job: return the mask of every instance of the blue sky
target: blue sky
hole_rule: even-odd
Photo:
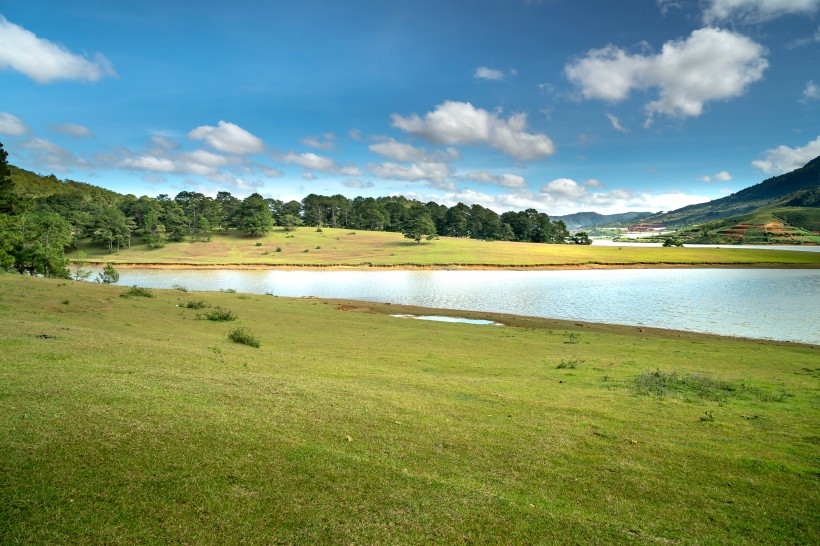
[[[280,199],[300,199],[309,193],[375,196],[401,194],[424,201],[478,203],[501,212],[532,207],[552,215],[583,211],[668,210],[722,196],[800,166],[820,154],[820,0],[578,0],[248,1],[0,1],[0,139],[16,166],[138,195],[228,191],[241,198],[255,192]]]

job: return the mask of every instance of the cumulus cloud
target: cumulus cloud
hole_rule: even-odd
[[[699,177],[698,180],[705,182],[724,182],[733,180],[732,176],[729,172],[724,170],[717,173],[713,175],[707,175]]]
[[[201,126],[196,128],[189,132],[188,137],[193,140],[203,140],[215,149],[224,152],[243,155],[247,154],[260,153],[264,151],[264,145],[261,139],[235,124],[223,121],[219,121],[217,126]]]
[[[605,187],[605,185],[602,181],[595,179],[589,179],[582,184],[587,187],[601,188]]]
[[[444,182],[452,173],[450,166],[442,162],[421,162],[408,165],[403,165],[391,162],[385,162],[381,163],[373,163],[368,165],[368,170],[372,175],[380,178],[397,180],[414,181],[427,181],[440,184]]]
[[[489,112],[465,102],[446,101],[421,118],[416,113],[406,118],[397,114],[392,114],[393,126],[406,132],[418,135],[433,143],[445,145],[486,144],[517,159],[524,160],[532,160],[555,154],[554,144],[547,135],[540,133],[533,134],[526,132],[527,124],[527,115],[522,113],[513,114],[506,119],[500,118],[500,112]]]
[[[167,137],[160,135],[153,135],[151,138],[151,142],[155,145],[163,149],[171,150],[179,147],[178,143],[171,139]]]
[[[659,97],[645,106],[648,125],[656,113],[676,117],[696,117],[701,114],[705,103],[717,100],[725,100],[741,96],[750,84],[760,80],[768,66],[763,46],[740,34],[716,28],[703,28],[692,32],[688,39],[666,42],[658,54],[630,53],[613,45],[591,51],[584,57],[568,64],[565,68],[567,78],[578,86],[585,99],[599,99],[614,102],[626,99],[633,90],[645,90],[657,88]]]
[[[324,135],[312,136],[307,137],[301,140],[302,144],[314,148],[322,150],[330,150],[334,149],[336,144],[335,140],[336,136],[332,133],[325,133]]]
[[[98,53],[91,59],[72,53],[63,46],[38,37],[32,32],[9,21],[0,14],[0,67],[5,69],[9,68],[23,74],[38,83],[44,84],[59,80],[96,81],[106,76],[117,76],[108,58]]]
[[[812,100],[820,100],[820,86],[816,85],[813,80],[808,81],[804,90],[801,97],[801,102],[806,103]]]
[[[359,176],[361,173],[357,167],[351,165],[345,166],[340,165],[330,158],[325,156],[321,156],[311,152],[307,152],[299,154],[290,152],[279,156],[278,159],[284,162],[297,165],[311,171],[316,171],[333,174],[340,174],[348,176]]]
[[[374,187],[373,182],[364,182],[358,179],[349,179],[342,183],[345,187],[352,188],[361,189],[366,188],[370,188]]]
[[[20,136],[29,132],[29,127],[21,120],[12,114],[4,112],[0,112],[0,134],[11,136]]]
[[[804,146],[792,148],[783,145],[770,149],[765,152],[765,159],[752,161],[752,165],[756,168],[768,174],[778,175],[792,171],[803,166],[820,155],[820,136],[819,136]]]
[[[703,19],[706,24],[716,24],[728,21],[736,21],[750,23],[760,23],[789,14],[810,15],[820,9],[820,0],[707,0],[703,15]]]
[[[125,169],[158,173],[177,174],[184,174],[208,177],[213,180],[226,175],[221,169],[236,162],[236,159],[213,153],[206,150],[198,149],[191,151],[170,153],[158,150],[144,153],[128,153],[117,162],[117,166]]]
[[[470,172],[463,176],[464,180],[485,184],[489,184],[509,188],[518,188],[525,187],[529,184],[526,179],[520,175],[508,174],[502,174],[498,175],[492,174],[486,171],[476,171]]]
[[[624,134],[629,133],[628,129],[621,125],[619,118],[610,113],[606,113],[606,116],[609,120],[613,128],[614,129]]]
[[[57,132],[78,138],[89,138],[94,136],[92,131],[83,125],[71,123],[65,123],[63,124],[53,125],[52,129]]]

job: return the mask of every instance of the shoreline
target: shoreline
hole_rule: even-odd
[[[125,262],[121,263],[89,261],[87,265],[91,267],[103,267],[109,263],[116,267],[127,269],[200,270],[315,270],[415,270],[571,270],[644,269],[820,269],[820,264],[756,263],[708,262],[692,263],[656,262],[606,263],[544,264],[414,264],[410,263],[394,264],[373,264],[368,262],[348,264],[276,264],[242,263],[207,264],[183,263],[143,263]]]

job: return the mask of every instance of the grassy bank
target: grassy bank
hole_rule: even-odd
[[[387,305],[223,293],[155,291],[148,298],[121,287],[0,275],[0,543],[459,543],[472,542],[547,543],[675,542],[688,543],[818,543],[820,371],[817,346],[739,340],[684,333],[461,312],[463,316],[499,320],[506,327],[434,323],[385,315],[421,311]],[[239,326],[260,341],[260,348],[230,342],[226,334]],[[208,321],[206,315],[225,317],[228,310],[235,321]]]
[[[776,264],[780,266],[820,267],[820,253],[805,253],[742,249],[606,247],[482,241],[447,237],[419,244],[396,233],[359,231],[325,228],[320,233],[313,228],[300,228],[294,232],[276,231],[260,238],[249,238],[236,233],[214,235],[211,241],[169,243],[165,248],[151,249],[137,241],[131,246],[113,254],[98,246],[83,246],[84,250],[92,261],[138,264],[310,266],[383,266],[554,267],[631,266],[669,264],[682,266],[695,265],[757,265]]]

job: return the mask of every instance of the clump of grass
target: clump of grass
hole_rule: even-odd
[[[309,251],[309,249],[304,249],[303,251],[304,253],[308,253]]]
[[[680,374],[676,371],[668,372],[657,370],[653,372],[643,372],[635,378],[633,389],[635,393],[640,395],[669,396],[677,396],[685,398],[697,398],[721,402],[730,398],[755,399],[765,402],[780,402],[791,395],[780,388],[748,385],[744,382],[728,381],[702,374]]]
[[[282,248],[278,246],[275,248],[275,252],[282,252]]]
[[[576,344],[580,343],[580,335],[576,333],[572,332],[566,332],[565,336],[567,340],[565,343],[570,344]]]
[[[171,287],[174,289],[183,292],[188,292],[188,290],[187,288],[183,286],[178,284],[175,284]]]
[[[125,292],[119,295],[122,297],[141,297],[154,298],[155,296],[149,289],[133,285]]]
[[[203,300],[190,300],[186,303],[185,307],[191,309],[201,309],[206,308],[211,306],[209,304]]]
[[[69,305],[70,304],[70,300],[68,299],[66,299],[61,302],[65,305]]]
[[[260,347],[260,341],[252,334],[243,327],[239,327],[232,330],[228,333],[228,339],[236,343],[247,345],[251,347],[258,348]]]
[[[262,246],[262,243],[260,242],[256,242],[254,246],[258,247]]]
[[[316,246],[315,248],[316,250],[320,250],[321,248],[321,246]]]
[[[576,357],[568,359],[561,359],[559,363],[556,367],[556,369],[575,369],[584,361]]]
[[[220,307],[216,307],[211,310],[205,313],[201,313],[197,315],[198,319],[202,320],[202,319],[214,321],[233,321],[237,319],[237,316],[231,311]]]

